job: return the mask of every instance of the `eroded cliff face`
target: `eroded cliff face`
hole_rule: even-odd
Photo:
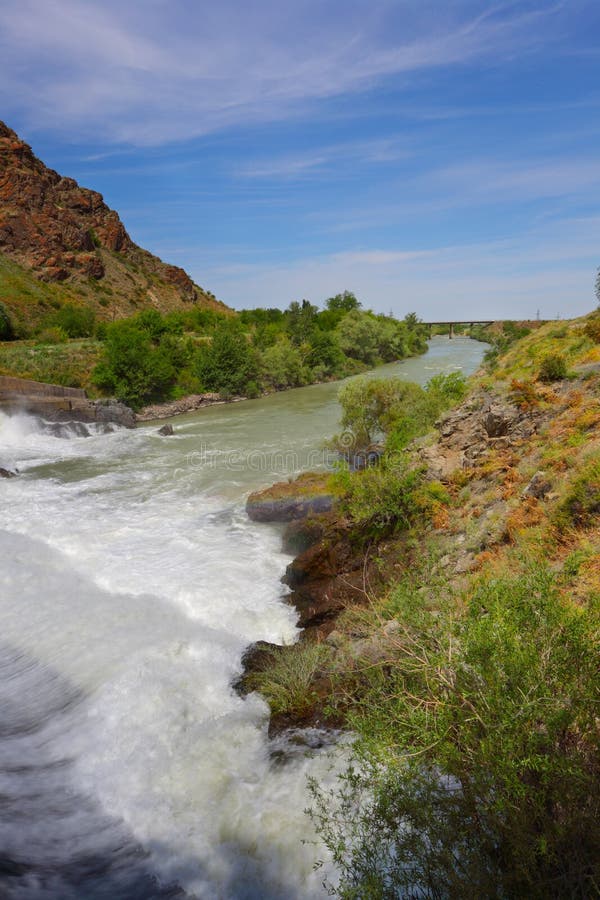
[[[0,122],[0,252],[34,274],[38,280],[72,284],[82,291],[85,299],[100,301],[98,312],[102,316],[102,307],[111,311],[106,316],[131,314],[137,304],[149,305],[162,311],[179,307],[183,303],[199,302],[205,305],[220,305],[195,284],[183,269],[165,263],[133,242],[116,212],[107,206],[100,193],[79,186],[74,179],[62,176],[39,160],[25,142],[4,123]]]

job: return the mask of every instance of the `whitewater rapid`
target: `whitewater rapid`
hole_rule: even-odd
[[[243,507],[248,491],[323,461],[315,451],[337,426],[337,384],[304,388],[255,401],[211,408],[175,420],[175,436],[159,437],[156,425],[82,436],[79,429],[56,430],[24,415],[0,416],[0,466],[20,471],[18,477],[0,481],[0,896],[9,900],[146,900],[169,897],[215,900],[305,900],[325,896],[322,878],[335,875],[304,811],[311,803],[306,776],[331,784],[344,751],[325,734],[312,733],[305,742],[267,740],[268,708],[256,693],[241,699],[232,688],[246,646],[259,639],[283,644],[297,640],[296,615],[286,602],[280,578],[290,558],[281,553],[281,537],[277,529],[248,521]],[[427,356],[377,370],[423,382],[438,371],[475,370],[484,347],[472,341],[433,339]]]
[[[1,576],[2,738],[0,742],[0,795],[7,798],[0,833],[6,863],[2,886],[10,898],[181,896],[239,898],[319,896],[321,878],[312,871],[316,848],[301,842],[310,835],[306,774],[324,775],[330,762],[318,751],[290,754],[285,765],[272,760],[266,734],[269,710],[257,694],[242,699],[231,689],[245,646],[258,639],[282,643],[296,640],[295,613],[282,601],[280,536],[272,529],[249,523],[239,498],[233,501],[218,488],[222,473],[209,477],[189,453],[178,454],[152,427],[87,437],[56,438],[27,416],[0,416],[0,449],[3,464],[19,467],[20,477],[3,482],[0,538]]]

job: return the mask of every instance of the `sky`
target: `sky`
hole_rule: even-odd
[[[424,319],[569,318],[595,308],[594,283],[600,255],[600,0],[344,0],[219,0],[0,0],[0,116],[53,168],[102,193],[137,243],[188,271],[196,282],[233,307],[280,306],[305,298],[317,304],[346,289],[354,292],[366,307],[401,317],[413,310]]]

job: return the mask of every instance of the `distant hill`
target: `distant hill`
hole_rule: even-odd
[[[77,182],[48,168],[12,130],[0,121],[0,302],[21,331],[40,321],[51,307],[66,301],[84,303],[93,308],[101,320],[130,315],[143,308],[154,308],[162,312],[186,308],[193,304],[226,312],[227,308],[209,292],[197,286],[183,269],[167,264],[132,241],[117,213],[106,205],[100,193],[79,186]]]

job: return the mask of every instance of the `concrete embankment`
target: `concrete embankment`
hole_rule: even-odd
[[[56,422],[110,423],[128,427],[135,427],[135,415],[130,408],[115,400],[90,400],[83,389],[60,386],[7,376],[0,376],[0,410],[7,412],[23,411]]]

